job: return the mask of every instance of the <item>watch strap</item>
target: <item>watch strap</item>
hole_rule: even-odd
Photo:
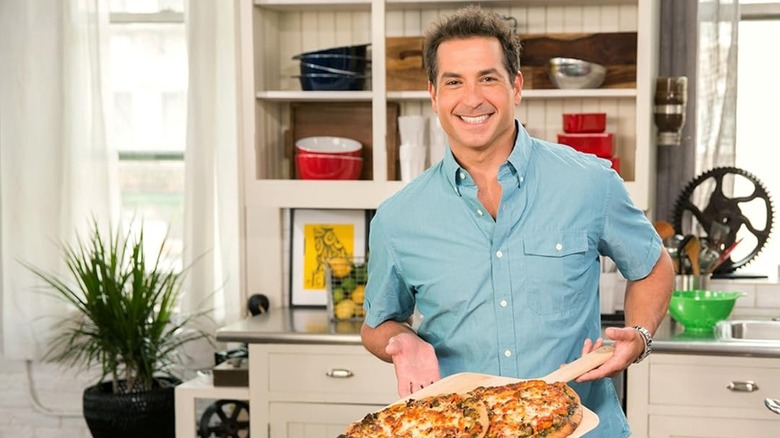
[[[644,349],[642,353],[633,363],[639,363],[652,353],[652,341],[653,341],[651,333],[644,327],[637,325],[632,327],[636,331],[638,332],[644,341]]]

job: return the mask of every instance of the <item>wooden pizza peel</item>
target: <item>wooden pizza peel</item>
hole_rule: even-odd
[[[522,379],[475,373],[464,372],[448,376],[432,384],[393,404],[404,402],[409,399],[416,399],[434,395],[452,393],[464,393],[481,386],[499,386],[531,379]],[[568,382],[606,362],[612,355],[614,351],[614,345],[605,345],[572,362],[567,364],[539,379],[549,382]],[[583,405],[583,419],[571,437],[579,437],[596,428],[599,423],[599,417],[593,412]]]

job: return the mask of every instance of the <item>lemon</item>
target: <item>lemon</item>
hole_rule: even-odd
[[[332,294],[333,304],[338,303],[345,299],[345,293],[344,289],[337,287],[332,290]]]
[[[365,286],[361,285],[359,285],[355,287],[355,288],[351,293],[350,297],[352,301],[359,305],[362,305],[364,301],[365,293]]]
[[[363,318],[365,316],[365,312],[363,307],[361,306],[357,306],[355,310],[355,317],[359,318]]]
[[[345,277],[350,274],[352,268],[350,260],[346,258],[333,258],[328,261],[332,277],[341,278]]]
[[[347,277],[342,279],[341,286],[346,292],[351,292],[356,288],[357,284],[355,279],[351,277]]]
[[[344,300],[335,305],[334,312],[336,318],[340,320],[350,319],[354,316],[355,310],[357,306],[353,301],[349,300]]]

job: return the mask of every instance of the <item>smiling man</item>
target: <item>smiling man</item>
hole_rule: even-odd
[[[362,337],[365,347],[379,358],[394,364],[400,396],[405,396],[448,375],[466,371],[521,378],[540,377],[601,345],[598,291],[601,255],[612,258],[628,282],[625,298],[626,328],[607,328],[606,334],[615,347],[615,354],[600,367],[579,377],[573,385],[585,405],[600,417],[599,427],[588,436],[621,437],[631,434],[609,377],[649,354],[652,333],[666,313],[673,280],[671,262],[649,220],[633,204],[621,179],[606,160],[576,152],[572,148],[532,138],[515,118],[515,107],[520,104],[523,80],[519,70],[520,43],[502,17],[473,6],[461,10],[435,24],[426,35],[424,54],[432,105],[450,142],[444,158],[380,206],[371,224],[369,270]],[[416,308],[421,316],[419,327],[408,324]]]

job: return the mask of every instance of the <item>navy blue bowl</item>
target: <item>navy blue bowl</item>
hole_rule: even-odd
[[[313,74],[326,73],[343,74],[347,75],[352,74],[365,74],[367,69],[368,61],[366,58],[361,58],[342,55],[311,55],[300,58],[300,74]]]
[[[318,73],[314,74],[305,74],[299,76],[302,89],[308,91],[333,91],[362,90],[364,89],[367,77],[366,75],[345,75],[325,73]]]
[[[360,58],[366,58],[367,53],[367,49],[370,44],[361,44],[357,45],[343,46],[306,52],[294,56],[293,59],[298,59],[302,57],[313,55],[333,55],[348,56]]]

